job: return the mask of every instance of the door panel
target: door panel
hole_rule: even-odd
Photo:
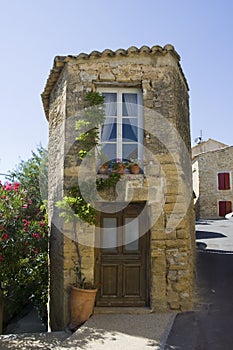
[[[141,268],[140,264],[135,265],[131,264],[124,264],[123,269],[123,296],[127,296],[136,297],[140,295],[140,272]]]
[[[96,254],[96,282],[101,286],[97,296],[97,306],[144,306],[148,305],[148,233],[141,235],[140,233],[146,218],[141,215],[139,220],[139,214],[143,207],[142,205],[132,205],[120,212],[109,214],[103,214],[100,220],[100,235],[99,239],[102,244],[102,248],[97,249]]]
[[[114,265],[112,264],[110,265],[104,264],[101,269],[102,271],[101,276],[105,283],[103,285],[102,292],[102,296],[114,296],[116,297],[118,293],[118,279],[119,271],[118,265]]]

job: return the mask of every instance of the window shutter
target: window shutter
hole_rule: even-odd
[[[218,173],[218,188],[219,190],[223,190],[224,188],[224,173]]]
[[[224,181],[225,187],[223,187],[227,190],[231,189],[230,188],[230,174],[228,173],[224,173]]]

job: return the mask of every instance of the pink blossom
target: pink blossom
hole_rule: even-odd
[[[34,233],[31,235],[37,239],[40,239],[40,234],[38,233]]]
[[[9,238],[9,235],[6,233],[5,232],[2,236],[2,240],[5,240]]]
[[[16,182],[12,185],[14,185],[14,190],[16,190],[17,191],[20,185],[20,183],[18,182]]]
[[[12,190],[13,188],[11,183],[7,183],[4,185],[4,189],[8,191],[8,190]]]
[[[22,226],[26,227],[29,226],[30,223],[31,222],[25,219],[24,219],[21,221],[25,224]]]

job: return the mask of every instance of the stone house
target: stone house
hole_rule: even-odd
[[[233,170],[233,146],[224,146],[224,144],[218,149],[212,150],[196,155],[193,159],[192,169],[193,175],[193,189],[196,197],[195,202],[196,218],[209,219],[211,218],[216,219],[223,217],[228,213],[232,212],[233,192],[232,172]]]
[[[206,152],[215,150],[227,147],[228,145],[213,139],[209,138],[208,140],[204,141],[200,140],[196,145],[192,147],[192,158],[201,153],[205,153]]]
[[[69,322],[69,285],[74,282],[72,258],[75,258],[75,249],[72,239],[72,225],[62,221],[55,204],[81,176],[84,180],[91,174],[98,177],[95,166],[87,170],[87,164],[77,164],[77,143],[75,139],[75,123],[85,107],[85,96],[88,91],[97,91],[105,96],[106,125],[102,125],[100,141],[102,148],[110,159],[136,158],[140,160],[142,172],[136,175],[122,174],[123,180],[119,195],[114,201],[105,197],[99,200],[99,227],[82,224],[79,229],[79,233],[83,267],[86,277],[100,286],[96,301],[96,308],[122,306],[148,308],[153,311],[188,310],[192,309],[195,274],[195,244],[194,215],[192,195],[192,184],[188,86],[180,64],[180,57],[171,44],[162,47],[158,46],[113,50],[94,51],[89,54],[82,53],[76,56],[56,56],[42,95],[43,105],[49,124],[49,217],[51,230],[50,249],[50,322],[52,330],[62,329]]]

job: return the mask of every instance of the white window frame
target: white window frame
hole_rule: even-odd
[[[138,146],[138,156],[137,158],[142,166],[143,160],[143,97],[142,90],[138,88],[124,88],[104,87],[98,87],[96,92],[103,93],[117,93],[117,116],[114,117],[117,118],[117,129],[116,152],[116,158],[121,159],[123,155],[122,146],[123,145],[122,125],[123,118],[126,118],[122,114],[122,97],[123,93],[132,93],[137,94],[138,108],[137,119],[138,121],[137,126],[141,132],[141,138],[139,137],[137,142]],[[128,118],[137,118],[133,116]],[[125,141],[124,144],[128,144]]]

